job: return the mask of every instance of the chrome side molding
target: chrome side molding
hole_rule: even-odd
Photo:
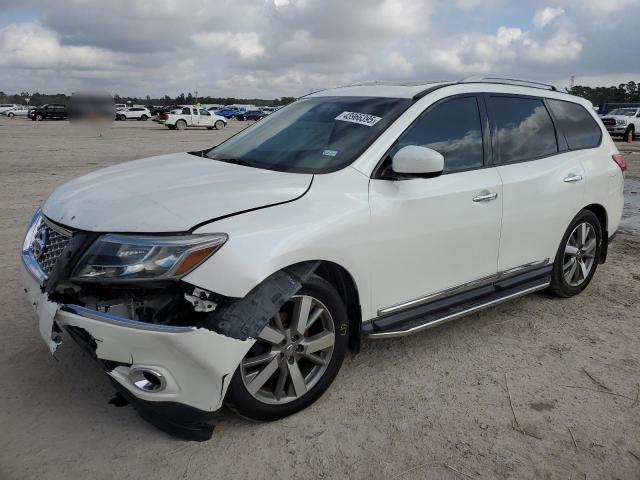
[[[425,330],[429,329],[467,315],[499,304],[548,287],[550,282],[543,283],[511,294],[500,298],[491,300],[485,303],[479,304],[464,310],[453,313],[405,330],[396,330],[385,332],[370,333],[367,338],[373,339],[390,338],[406,336]]]
[[[378,310],[378,316],[382,316],[397,312],[401,310],[411,308],[459,293],[474,288],[489,285],[499,280],[502,280],[538,268],[543,267],[549,264],[549,257],[542,260],[535,261],[516,267],[485,277],[438,292],[405,302],[387,307]]]

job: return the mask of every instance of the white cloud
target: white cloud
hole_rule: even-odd
[[[197,46],[207,49],[220,49],[234,52],[244,59],[248,59],[264,55],[265,51],[256,32],[239,32],[235,33],[229,32],[201,32],[195,34],[191,37]]]
[[[539,28],[544,28],[552,22],[558,17],[564,14],[565,10],[561,8],[548,7],[541,10],[536,11],[534,17],[533,21],[535,26]]]
[[[8,67],[14,67],[30,69],[100,69],[110,69],[115,67],[117,63],[117,57],[113,52],[103,49],[86,46],[77,46],[61,45],[57,34],[35,23],[14,23],[0,29],[0,65]]]

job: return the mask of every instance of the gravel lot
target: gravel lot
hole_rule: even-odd
[[[224,131],[193,130],[170,131],[151,122],[117,122],[101,138],[87,130],[79,130],[64,122],[38,122],[0,117],[0,291],[2,336],[0,340],[0,479],[93,479],[364,478],[608,479],[640,479],[640,302],[640,148],[620,143],[630,164],[624,225],[610,251],[609,261],[599,269],[590,287],[581,296],[563,301],[540,292],[411,337],[364,343],[362,353],[348,358],[332,388],[310,409],[270,425],[250,423],[223,410],[211,441],[193,444],[171,438],[141,420],[131,407],[116,408],[108,403],[114,389],[78,346],[67,340],[53,359],[40,338],[35,318],[18,282],[18,250],[27,220],[51,190],[65,181],[101,167],[151,155],[207,148],[246,125],[235,121]],[[519,423],[531,436],[515,431],[505,379]]]

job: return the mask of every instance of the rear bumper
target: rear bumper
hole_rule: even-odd
[[[231,378],[241,360],[253,344],[254,340],[237,340],[203,328],[158,325],[117,317],[78,305],[64,305],[49,301],[25,260],[22,270],[23,283],[30,302],[38,314],[40,334],[53,353],[66,335],[72,337],[105,365],[106,372],[111,379],[140,412],[143,417],[169,433],[183,437],[220,408]],[[136,371],[156,371],[163,379],[164,386],[154,392],[140,387],[140,378],[135,376]],[[180,435],[178,426],[182,426],[185,435]]]

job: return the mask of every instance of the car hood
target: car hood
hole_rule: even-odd
[[[633,116],[617,115],[606,115],[600,118],[605,119],[620,119],[629,120],[634,118]]]
[[[177,232],[186,231],[203,222],[249,210],[294,200],[304,195],[311,183],[313,175],[279,172],[237,165],[201,157],[186,153],[178,153],[129,162],[99,170],[66,183],[53,192],[43,205],[43,213],[52,220],[73,229],[101,232]]]

